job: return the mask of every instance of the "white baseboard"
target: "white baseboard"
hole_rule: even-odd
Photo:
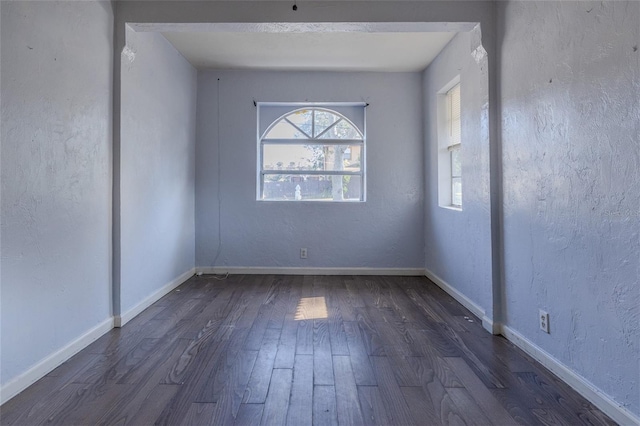
[[[123,314],[114,317],[114,326],[119,328],[123,326],[142,312],[165,295],[183,283],[195,274],[195,268],[192,268],[176,278],[152,294],[147,297],[135,306]]]
[[[26,371],[5,384],[0,390],[0,404],[3,404],[15,396],[40,379],[106,333],[113,328],[113,318],[108,318],[70,343],[37,363]]]
[[[357,268],[352,267],[340,268],[310,267],[196,267],[197,274],[260,274],[283,275],[383,275],[406,276],[424,276],[424,268]]]
[[[482,317],[482,325],[484,329],[493,335],[501,335],[502,333],[502,327],[501,323],[495,322],[486,315]]]
[[[425,268],[425,275],[438,286],[452,297],[475,315],[482,320],[483,327],[487,330],[487,326],[491,327],[486,331],[493,332],[493,324],[488,317],[485,316],[485,310],[478,305],[458,290],[449,284],[437,275],[429,270]]]
[[[624,425],[640,425],[640,418],[616,402],[588,381],[570,369],[548,353],[514,330],[502,324],[493,322],[491,318],[485,316],[485,311],[467,297],[438,276],[427,269],[424,274],[432,281],[478,317],[482,319],[483,328],[493,334],[501,334],[510,341],[539,362],[546,368],[555,374],[562,380],[619,424]]]
[[[501,326],[503,336],[536,360],[601,410],[615,421],[621,425],[640,425],[640,418],[630,411],[616,402],[584,378],[580,376],[547,352],[516,331],[505,325]]]

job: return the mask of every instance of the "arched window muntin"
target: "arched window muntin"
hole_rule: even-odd
[[[305,105],[297,107],[282,114],[267,126],[258,141],[258,200],[285,201],[364,201],[365,189],[365,142],[364,129],[360,129],[352,120],[329,106]],[[283,160],[276,163],[273,159],[278,157],[277,151],[281,153]],[[362,108],[363,126],[365,104],[356,106]],[[296,153],[304,153],[291,162]],[[268,103],[261,108],[269,108]]]
[[[333,141],[331,140],[344,142],[355,141],[364,141],[363,132],[348,118],[339,112],[329,108],[311,106],[313,107],[302,107],[288,112],[280,116],[269,125],[261,137],[261,140],[269,141],[280,140],[322,140],[322,142]],[[302,133],[306,138],[269,138],[268,136],[272,129],[284,121]],[[338,126],[340,122],[344,122],[357,133],[357,137],[353,138],[323,138],[323,136]],[[312,114],[311,124],[312,128],[310,134],[289,119],[289,117],[308,110]],[[319,132],[316,132],[316,122],[315,117],[317,112],[331,114],[338,119],[326,127]]]

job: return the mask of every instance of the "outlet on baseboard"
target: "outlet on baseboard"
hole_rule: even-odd
[[[539,325],[541,330],[547,333],[550,333],[549,322],[549,314],[545,311],[541,309],[539,311]]]
[[[300,258],[303,259],[307,259],[307,248],[301,248],[300,251]]]

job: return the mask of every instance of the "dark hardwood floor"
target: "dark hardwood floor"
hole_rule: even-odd
[[[148,425],[152,424],[171,425],[438,425],[582,424],[607,425],[616,423],[505,339],[493,336],[483,330],[479,320],[427,279],[418,277],[337,277],[315,276],[232,275],[223,281],[207,275],[193,278],[153,305],[121,329],[114,329],[1,407],[1,425],[59,424],[64,425]]]

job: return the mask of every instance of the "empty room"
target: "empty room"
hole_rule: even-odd
[[[223,1],[0,1],[0,104],[1,108],[0,425],[91,424],[241,425],[640,424],[640,1],[331,1],[327,0]]]

